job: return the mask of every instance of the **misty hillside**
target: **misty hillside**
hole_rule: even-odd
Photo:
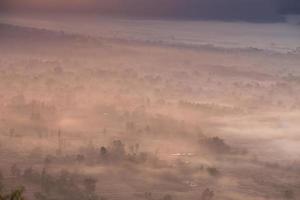
[[[177,45],[160,42],[101,37],[78,33],[12,25],[4,22],[0,27],[0,140],[0,194],[6,194],[23,185],[25,199],[48,200],[117,200],[122,199],[143,200],[267,200],[298,199],[300,194],[299,130],[300,108],[300,58],[298,52],[276,52],[252,48],[247,49],[205,46]]]

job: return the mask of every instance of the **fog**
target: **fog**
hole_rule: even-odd
[[[197,47],[206,46],[210,47],[260,50],[265,50],[285,53],[297,50],[300,45],[300,20],[299,15],[294,15],[286,16],[286,22],[256,24],[258,23],[236,22],[204,21],[178,20],[163,20],[127,18],[109,17],[105,17],[97,15],[71,14],[50,14],[46,15],[36,14],[24,14],[19,15],[9,14],[4,14],[0,15],[0,21],[3,23],[8,23],[22,26],[26,26],[75,34],[81,34],[93,37],[99,37],[107,39],[116,39],[137,41],[141,42],[162,43],[170,45],[190,46]]]
[[[117,200],[121,199],[158,200],[276,200],[300,198],[300,137],[299,133],[300,127],[300,34],[298,22],[272,23],[261,24],[241,22],[234,22],[145,19],[72,15],[24,15],[2,14],[0,18],[0,196],[19,188],[25,199],[34,200]]]

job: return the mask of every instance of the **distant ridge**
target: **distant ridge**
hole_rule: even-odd
[[[207,50],[223,52],[254,53],[260,53],[276,55],[274,54],[287,54],[281,52],[251,47],[231,48],[216,46],[212,44],[186,44],[179,42],[171,42],[159,40],[146,40],[118,38],[110,38],[99,36],[88,36],[78,33],[70,33],[62,31],[47,29],[43,28],[31,27],[21,25],[17,25],[5,23],[0,23],[0,41],[4,41],[4,39],[15,39],[16,37],[20,37],[23,39],[31,39],[35,41],[43,42],[45,41],[49,42],[62,41],[73,41],[90,42],[93,44],[99,44],[104,41],[111,42],[115,42],[121,44],[125,44],[142,45],[144,44],[156,46],[163,46],[169,48],[179,48],[195,50]],[[297,52],[288,52],[288,54],[300,54]]]

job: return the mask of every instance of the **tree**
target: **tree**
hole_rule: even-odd
[[[85,160],[85,156],[81,154],[78,154],[76,157],[76,161],[81,163],[82,162]]]
[[[201,146],[205,148],[207,150],[211,151],[212,153],[223,154],[228,154],[232,152],[232,151],[231,147],[227,144],[226,144],[224,140],[218,137],[210,137],[208,138],[201,138],[199,142]]]
[[[214,192],[208,188],[204,190],[201,196],[201,199],[199,200],[211,200],[213,198],[214,194]]]
[[[87,196],[87,200],[95,200],[99,199],[96,193],[96,188],[97,180],[92,178],[86,178],[84,181],[85,192]]]
[[[294,199],[294,191],[289,189],[287,191],[286,189],[283,193],[284,198],[287,199]]]
[[[170,194],[166,194],[166,196],[165,194],[162,200],[172,200],[173,199],[171,195]]]
[[[21,171],[17,165],[18,164],[13,164],[11,167],[11,172],[12,176],[19,177],[20,177],[21,173]]]
[[[3,188],[3,180],[4,178],[1,172],[0,173],[0,193]]]
[[[123,159],[126,153],[125,149],[125,145],[123,144],[121,140],[115,140],[114,142],[113,140],[112,147],[112,152],[114,156],[114,158],[119,159],[117,160],[122,159]]]
[[[152,200],[153,198],[152,197],[152,193],[150,192],[145,192],[145,194],[144,195],[146,200]]]
[[[220,174],[220,173],[217,168],[213,167],[209,167],[208,166],[207,171],[211,176],[219,176]]]
[[[103,155],[103,157],[107,155],[107,150],[103,145],[100,149],[100,153],[102,157]]]
[[[92,178],[87,178],[84,180],[84,184],[85,190],[89,193],[95,193],[96,189],[97,180]]]

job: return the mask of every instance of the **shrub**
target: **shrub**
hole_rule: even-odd
[[[0,200],[24,200],[23,194],[24,192],[24,188],[19,188],[21,189],[17,189],[13,191],[9,194],[3,195],[0,193]]]

